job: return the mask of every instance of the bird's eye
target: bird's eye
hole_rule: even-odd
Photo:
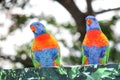
[[[94,21],[97,19],[93,18]]]
[[[40,24],[36,24],[36,26],[40,26]]]

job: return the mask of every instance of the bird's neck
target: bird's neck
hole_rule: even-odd
[[[47,33],[48,32],[43,32],[39,33],[34,33],[35,38],[39,36]]]
[[[97,28],[93,28],[95,29],[91,29],[86,32],[93,31],[101,31],[101,29]]]
[[[49,38],[51,36],[47,33],[42,34],[35,37],[36,40],[45,40]]]
[[[92,30],[88,30],[87,33],[97,33],[102,31],[99,29],[90,29]]]

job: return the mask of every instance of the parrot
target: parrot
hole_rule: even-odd
[[[34,36],[33,42],[31,46],[31,54],[32,60],[34,67],[39,67],[37,68],[42,67],[50,67],[59,66],[60,64],[60,50],[57,40],[51,35],[43,24],[39,22],[33,22],[30,26],[31,31],[33,32]]]
[[[89,15],[85,18],[86,24],[86,33],[82,43],[82,64],[86,65],[91,64],[106,64],[108,62],[109,54],[110,50],[109,43],[108,39],[102,31],[99,24],[97,20],[94,16],[90,15]]]

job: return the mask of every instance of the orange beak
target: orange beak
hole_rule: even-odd
[[[37,31],[36,30],[34,26],[32,26],[30,27],[33,32]]]
[[[87,19],[87,24],[90,26],[92,22],[90,19]]]

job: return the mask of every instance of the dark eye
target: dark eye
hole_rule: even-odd
[[[94,21],[97,19],[93,18]]]
[[[36,26],[40,26],[40,24],[36,24]]]

